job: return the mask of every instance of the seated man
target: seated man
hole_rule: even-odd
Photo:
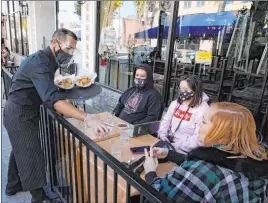
[[[138,124],[156,121],[160,120],[163,112],[163,105],[162,98],[159,92],[153,88],[153,73],[151,68],[146,64],[142,64],[144,65],[139,65],[136,69],[135,73],[134,86],[126,90],[119,99],[118,103],[113,112],[116,116],[127,122],[131,124]]]

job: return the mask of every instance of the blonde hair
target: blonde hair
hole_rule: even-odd
[[[256,131],[256,127],[254,119],[250,111],[246,108],[238,104],[226,102],[219,102],[211,105],[216,111],[212,119],[212,128],[208,134],[205,138],[204,143],[207,146],[212,146],[218,144],[223,144],[223,147],[220,149],[227,151],[249,157],[256,160],[267,160],[267,155],[263,147],[258,144],[257,140]]]

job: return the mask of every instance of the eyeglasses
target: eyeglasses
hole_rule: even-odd
[[[60,40],[56,39],[61,45],[62,46],[59,45],[61,49],[65,52],[66,52],[71,55],[73,55],[75,51],[76,49],[77,51],[77,49],[70,46]]]

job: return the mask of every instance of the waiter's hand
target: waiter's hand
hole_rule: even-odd
[[[94,133],[97,135],[99,135],[103,137],[107,135],[108,131],[108,129],[104,123],[93,117],[89,116],[88,115],[84,121],[87,126],[93,129]]]

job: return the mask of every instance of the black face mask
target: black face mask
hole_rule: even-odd
[[[57,63],[61,64],[59,65],[64,64],[68,64],[72,58],[73,56],[67,53],[66,53],[60,48],[59,50],[55,52],[56,57],[55,58]]]
[[[181,91],[180,90],[179,95],[178,101],[181,103],[192,98],[194,95],[195,94],[191,91],[192,92],[185,91]]]
[[[144,88],[146,85],[146,79],[135,78],[134,81],[136,87],[140,89]]]

